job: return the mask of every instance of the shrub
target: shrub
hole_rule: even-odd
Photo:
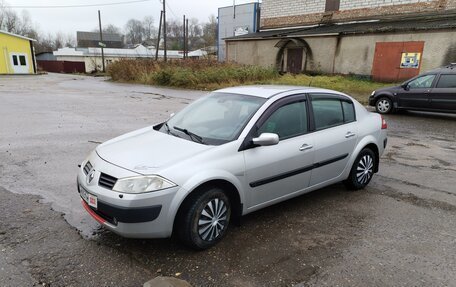
[[[147,59],[133,60],[124,59],[111,64],[108,68],[108,73],[114,81],[131,82],[136,82],[146,84],[178,87],[182,88],[207,89],[209,86],[217,88],[250,82],[256,82],[274,79],[279,76],[275,70],[261,67],[241,65],[232,63],[221,63],[217,61],[208,59],[198,60],[170,60],[166,62]]]

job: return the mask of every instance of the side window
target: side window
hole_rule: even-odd
[[[299,102],[291,103],[283,106],[274,111],[272,115],[266,120],[258,130],[257,134],[259,135],[263,133],[273,133],[278,134],[280,139],[284,139],[304,134],[308,132],[307,112],[305,100]]]
[[[18,60],[16,55],[13,55],[12,57],[13,61],[13,65],[16,66],[18,66]]]
[[[20,58],[19,59],[21,66],[26,66],[26,57],[22,55],[18,57]]]
[[[316,130],[320,130],[331,127],[339,125],[344,124],[344,113],[342,107],[341,101],[338,99],[319,99],[317,98],[312,101],[313,110]]]
[[[447,75],[441,75],[438,83],[436,87],[437,88],[456,88],[456,74],[449,74]]]
[[[352,122],[356,120],[355,113],[355,111],[353,103],[342,101],[342,104],[344,116],[344,122],[347,123]]]
[[[409,88],[412,89],[427,88],[431,88],[432,86],[432,84],[436,76],[434,75],[426,75],[421,77],[420,77],[408,83]]]

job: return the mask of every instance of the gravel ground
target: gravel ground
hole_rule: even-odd
[[[187,280],[196,286],[456,286],[456,181],[456,116],[411,112],[388,116],[389,130],[389,145],[382,159],[381,169],[365,191],[347,192],[341,183],[245,216],[240,227],[233,227],[221,244],[207,251],[197,252],[186,249],[173,239],[155,240],[139,240],[125,239],[100,228],[81,208],[75,185],[77,166],[97,143],[129,131],[158,122],[200,96],[204,92],[166,89],[106,82],[103,78],[51,74],[44,76],[0,78],[0,219],[0,286],[139,286],[157,275],[172,276]]]

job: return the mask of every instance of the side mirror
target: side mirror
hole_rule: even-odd
[[[255,138],[252,140],[255,145],[264,146],[268,146],[277,145],[279,142],[279,137],[277,134],[271,133],[262,133],[259,137]]]
[[[410,87],[408,83],[405,83],[401,85],[402,88],[407,91],[410,90]]]

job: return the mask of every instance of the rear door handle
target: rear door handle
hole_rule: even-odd
[[[299,150],[302,151],[304,151],[312,149],[313,147],[312,145],[304,144],[303,144]]]
[[[355,136],[356,134],[352,132],[347,132],[345,136],[345,138],[350,138]]]

